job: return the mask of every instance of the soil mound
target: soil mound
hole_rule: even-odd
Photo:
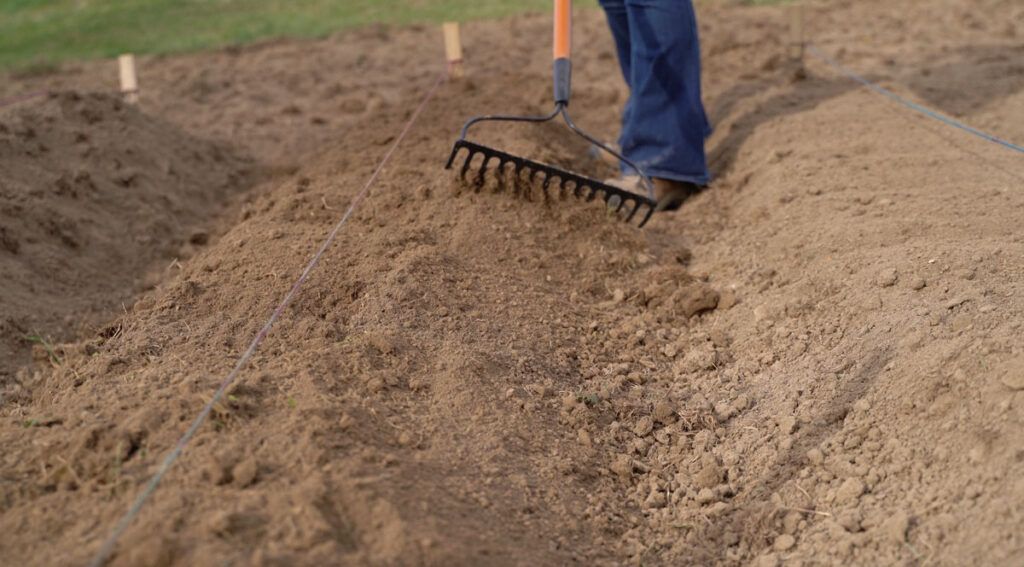
[[[240,187],[247,162],[234,152],[186,134],[173,125],[143,114],[113,96],[59,92],[0,112],[0,288],[0,384],[10,380],[15,369],[28,361],[29,347],[36,342],[43,359],[60,356],[44,344],[72,339],[80,329],[103,322],[129,298],[160,280],[145,275],[152,268],[167,268],[172,261],[188,257],[193,249],[207,244],[206,222],[220,210],[228,194]]]
[[[588,410],[643,383],[658,366],[645,352],[645,321],[673,329],[717,305],[718,293],[686,273],[675,256],[661,264],[645,250],[643,232],[608,219],[599,206],[473,191],[438,168],[462,111],[438,105],[429,109],[415,135],[367,204],[353,218],[315,276],[257,358],[258,376],[235,389],[190,456],[204,464],[165,487],[186,492],[197,505],[160,499],[147,511],[138,533],[161,533],[154,526],[176,516],[188,527],[124,551],[119,558],[128,565],[153,552],[190,563],[230,558],[236,541],[257,547],[257,561],[366,563],[500,561],[568,559],[601,531],[585,522],[563,531],[558,527],[587,507],[581,497],[611,489],[616,478],[601,474],[603,458],[580,421]],[[180,424],[195,413],[235,350],[244,345],[353,195],[371,165],[339,168],[369,140],[382,152],[404,117],[387,115],[363,122],[353,137],[249,205],[222,239],[190,260],[166,288],[145,296],[103,334],[66,351],[66,362],[27,387],[47,448],[15,468],[32,487],[6,492],[18,533],[29,533],[50,516],[15,512],[42,498],[57,498],[77,511],[66,516],[70,530],[87,508],[112,519],[136,482],[151,470],[152,458],[180,434]],[[521,132],[495,131],[489,139],[556,160],[570,160],[549,137],[544,144],[525,142]],[[504,86],[447,86],[443,97],[471,89],[480,106],[495,106]],[[214,496],[228,488],[240,498],[226,508]],[[558,530],[561,548],[548,551],[548,533]],[[377,469],[398,482],[376,483]],[[561,420],[579,424],[566,436]],[[305,479],[299,493],[292,489],[295,477]],[[643,397],[628,403],[642,409]]]

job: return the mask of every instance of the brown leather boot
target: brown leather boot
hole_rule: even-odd
[[[622,176],[604,179],[604,183],[623,190],[635,193],[643,194],[646,193],[642,186],[640,177],[636,175],[626,175]]]
[[[673,180],[661,178],[652,178],[655,191],[655,198],[657,202],[657,211],[673,211],[678,210],[685,201],[700,192],[702,188],[694,183]]]

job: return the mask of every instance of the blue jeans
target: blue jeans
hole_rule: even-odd
[[[623,154],[651,176],[706,185],[710,179],[706,161],[704,143],[711,130],[701,99],[700,53],[696,18],[691,0],[599,0],[604,10],[615,41],[621,70],[630,89],[630,97],[625,106],[620,142]],[[632,173],[624,165],[624,173]]]

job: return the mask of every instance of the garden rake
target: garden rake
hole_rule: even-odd
[[[568,110],[571,91],[571,0],[554,0],[554,49],[553,76],[554,108],[550,114],[539,116],[490,115],[474,117],[466,122],[448,160],[446,168],[450,169],[460,153],[465,150],[465,159],[459,176],[466,181],[472,162],[477,155],[483,155],[473,182],[478,189],[483,186],[489,163],[497,161],[494,173],[500,181],[504,179],[511,165],[514,182],[521,182],[525,174],[527,183],[533,184],[539,182],[545,198],[549,197],[549,189],[556,180],[560,197],[568,193],[589,202],[600,196],[617,217],[627,222],[639,219],[639,227],[644,226],[657,208],[652,180],[636,165],[616,151],[579,128],[570,117]],[[635,193],[553,166],[530,160],[471,141],[467,139],[469,128],[480,122],[489,121],[543,123],[553,120],[560,115],[569,129],[595,146],[608,153],[637,172],[647,195]]]

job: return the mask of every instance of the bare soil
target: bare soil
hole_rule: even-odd
[[[483,111],[534,112],[548,105],[547,18],[537,16],[465,25],[469,79],[445,85],[252,363],[120,542],[113,565],[438,565],[631,564],[658,565],[1016,564],[1023,561],[1024,343],[1021,338],[1024,169],[1015,153],[916,116],[809,59],[804,71],[786,57],[789,18],[785,10],[713,4],[700,6],[708,107],[717,131],[708,143],[716,180],[709,190],[641,230],[610,220],[598,206],[471,190],[440,168],[463,119]],[[184,57],[141,59],[142,105],[130,109],[103,93],[111,63],[88,63],[52,75],[3,81],[0,96],[44,88],[57,94],[0,109],[0,198],[32,207],[0,210],[0,226],[26,244],[0,249],[4,320],[37,321],[62,342],[5,377],[0,417],[0,556],[9,564],[85,564],[289,287],[365,180],[440,69],[436,28],[364,29],[317,42],[282,42]],[[1021,65],[1024,7],[1014,0],[874,1],[808,6],[809,34],[820,48],[899,92],[1010,140],[1024,141],[1024,69]],[[574,110],[582,124],[611,139],[626,95],[600,12],[579,14]],[[497,146],[601,175],[583,147],[559,129],[492,129],[480,137]],[[104,197],[83,202],[60,190],[60,170],[87,172]],[[45,133],[47,151],[26,152],[25,128]],[[145,182],[133,193],[117,184],[125,167]],[[62,244],[60,229],[78,230],[78,247]],[[83,124],[78,108],[94,109],[104,120]],[[83,157],[75,139],[82,131],[93,151]],[[30,345],[11,342],[12,356],[25,356]],[[8,277],[10,265],[38,277]]]
[[[210,237],[207,226],[233,192],[247,186],[247,169],[253,164],[228,148],[202,141],[109,95],[58,91],[6,112],[0,123],[0,234],[0,283],[4,291],[0,296],[0,382],[7,382],[18,368],[28,364],[29,346],[34,343],[41,358],[55,360],[51,342],[74,339],[86,327],[102,326],[136,294],[151,288],[165,277],[164,270],[181,268],[177,261],[188,257],[190,249],[208,244]]]

